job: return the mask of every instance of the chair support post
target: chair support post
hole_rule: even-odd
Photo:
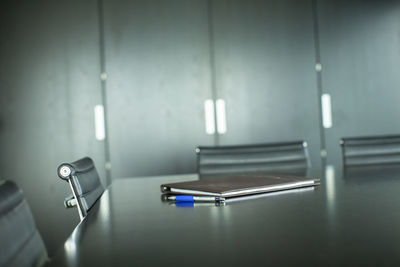
[[[71,190],[76,201],[79,215],[81,221],[83,220],[84,216],[82,211],[84,210],[82,209],[80,201],[78,201],[78,199],[75,192],[76,192],[76,190],[73,185],[70,179],[72,178],[68,179],[68,182],[70,186]]]

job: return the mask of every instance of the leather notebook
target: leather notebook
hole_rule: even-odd
[[[226,198],[247,195],[284,190],[319,185],[320,183],[320,179],[315,179],[302,177],[273,175],[262,175],[244,175],[230,176],[212,179],[207,179],[195,181],[182,182],[166,184],[161,185],[161,192],[165,193],[176,194],[197,195],[222,197]]]

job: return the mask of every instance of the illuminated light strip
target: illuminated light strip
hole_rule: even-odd
[[[104,111],[104,107],[101,105],[96,105],[94,109],[95,123],[95,135],[97,140],[101,140],[100,141],[105,139],[105,130]]]
[[[323,94],[321,97],[322,107],[323,125],[324,128],[331,128],[332,126],[332,119],[331,102],[331,98],[329,94]]]
[[[217,130],[219,134],[225,134],[227,131],[226,115],[225,106],[225,102],[223,99],[219,99],[216,101],[217,119]]]
[[[214,105],[213,101],[214,100],[208,99],[204,102],[205,116],[205,130],[207,134],[211,134],[210,135],[215,133],[215,126],[214,109]]]

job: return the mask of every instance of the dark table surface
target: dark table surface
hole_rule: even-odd
[[[286,191],[280,194],[274,193],[257,199],[227,203],[224,207],[211,204],[192,207],[179,207],[161,201],[160,185],[164,183],[198,179],[197,175],[179,175],[152,177],[118,179],[114,181],[84,220],[76,228],[64,245],[51,260],[49,266],[248,266],[252,265],[295,266],[400,266],[400,167],[378,167],[354,169],[344,171],[328,165],[324,170],[309,170],[308,177],[321,178],[321,185],[313,189]]]

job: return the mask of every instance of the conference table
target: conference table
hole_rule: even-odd
[[[160,184],[200,179],[197,174],[115,179],[86,217],[75,229],[65,243],[52,258],[47,266],[253,266],[400,266],[400,166],[383,166],[347,169],[343,170],[340,166],[328,166],[308,170],[308,177],[321,179],[321,186],[264,194],[253,198],[228,201],[223,205],[214,203],[202,203],[180,207],[177,203],[161,201]]]

